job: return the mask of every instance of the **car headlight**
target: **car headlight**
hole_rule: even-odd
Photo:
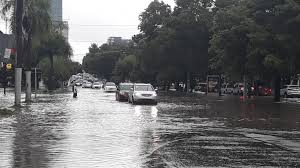
[[[156,97],[157,95],[157,93],[152,93],[154,94],[152,95]]]
[[[141,94],[140,93],[136,93],[135,91],[134,95],[137,96],[141,96]]]

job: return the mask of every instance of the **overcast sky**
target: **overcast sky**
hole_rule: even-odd
[[[90,44],[94,42],[100,45],[106,42],[107,38],[111,36],[118,36],[129,39],[135,34],[139,32],[137,28],[139,23],[138,17],[141,12],[144,11],[152,0],[86,0],[82,1],[74,0],[63,0],[63,19],[69,22],[69,41],[74,51],[74,55],[73,60],[77,61],[81,63],[83,56],[88,52],[88,48]],[[174,0],[164,0],[164,2],[174,7]]]
[[[113,36],[118,36],[129,39],[135,34],[139,32],[137,28],[139,23],[138,17],[141,12],[144,11],[152,0],[63,0],[63,19],[69,22],[69,41],[74,51],[73,60],[81,63],[83,58],[88,51],[88,47],[89,47],[91,43],[96,43],[100,45],[106,42],[107,38]],[[2,20],[0,20],[0,30],[5,32],[5,22]],[[162,0],[173,7],[174,5],[174,0]]]

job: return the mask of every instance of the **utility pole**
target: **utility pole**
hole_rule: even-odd
[[[17,0],[16,3],[16,38],[17,48],[17,52],[15,60],[16,61],[15,64],[16,65],[15,72],[15,104],[16,106],[20,106],[21,104],[21,90],[22,72],[22,68],[23,44],[23,29],[22,25],[23,15],[23,0]]]
[[[8,20],[6,16],[5,17],[5,33],[8,34]]]

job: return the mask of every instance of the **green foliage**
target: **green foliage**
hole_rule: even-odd
[[[52,74],[53,73],[53,76],[54,81],[56,81],[55,85],[56,87],[60,87],[58,82],[61,81],[61,82],[66,81],[70,78],[69,77],[80,72],[82,72],[81,65],[78,63],[72,61],[61,56],[54,56],[53,61],[53,71],[52,73],[50,60],[49,57],[45,57],[39,62],[38,67],[42,70],[43,78],[43,79],[48,87],[51,79],[50,78]]]
[[[155,0],[151,2],[148,7],[144,12],[142,12],[139,18],[139,19],[141,22],[138,28],[148,36],[150,37],[154,35],[155,35],[156,30],[159,29],[162,24],[164,24],[165,20],[170,17],[171,13],[171,9],[169,5],[168,5],[163,2],[159,2],[158,0]]]
[[[278,73],[282,75],[290,75],[299,73],[299,40],[300,40],[298,31],[300,27],[299,17],[300,15],[300,6],[296,1],[290,0],[250,0],[231,2],[232,5],[224,3],[225,1],[219,0],[217,3],[217,9],[214,16],[214,24],[212,28],[213,35],[210,41],[211,46],[210,49],[210,67],[215,70],[224,72],[230,75],[235,75],[237,79],[244,75],[254,78],[261,78],[265,76],[269,76],[274,73]]]
[[[125,47],[117,46],[113,46],[105,44],[100,47],[94,44],[89,48],[89,52],[84,59],[84,67],[87,71],[101,75],[107,78],[112,77],[118,81],[129,80],[135,81],[167,83],[174,82],[178,83],[186,80],[187,74],[191,74],[200,78],[208,73],[215,74],[224,74],[231,77],[232,80],[240,80],[245,75],[252,79],[260,79],[264,78],[269,79],[273,76],[283,75],[288,76],[300,73],[300,36],[299,32],[300,24],[300,5],[298,0],[176,0],[176,5],[173,10],[166,4],[157,0],[153,0],[149,5],[147,9],[141,13],[139,28],[141,32],[133,37],[133,45]]]
[[[117,76],[119,81],[121,82],[127,80],[135,81],[134,80],[135,76],[134,72],[138,65],[137,64],[137,59],[135,55],[128,55],[123,58],[119,59],[119,60],[116,64],[114,71],[114,76]]]
[[[123,58],[125,51],[126,53],[126,47],[117,45],[111,45],[103,44],[103,45],[99,47],[95,44],[92,44],[89,48],[89,53],[84,57],[83,62],[83,66],[84,70],[90,73],[96,74],[103,77],[107,79],[111,78],[113,74],[113,69],[114,71],[116,63],[122,56]]]

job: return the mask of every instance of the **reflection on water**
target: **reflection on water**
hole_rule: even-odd
[[[157,118],[158,112],[158,110],[156,106],[136,106],[134,107],[135,113],[135,114],[137,117],[141,116],[144,111],[146,113],[150,112],[150,113],[153,118]]]
[[[113,93],[107,93],[86,89],[80,89],[78,99],[73,99],[71,94],[45,95],[40,96],[38,102],[32,104],[21,109],[18,114],[9,118],[0,118],[0,167],[80,167],[142,167],[147,157],[146,153],[153,150],[155,144],[153,140],[157,139],[153,128],[158,112],[157,106],[134,106],[127,103],[120,103],[115,100]],[[0,103],[12,104],[13,100],[1,101]]]

